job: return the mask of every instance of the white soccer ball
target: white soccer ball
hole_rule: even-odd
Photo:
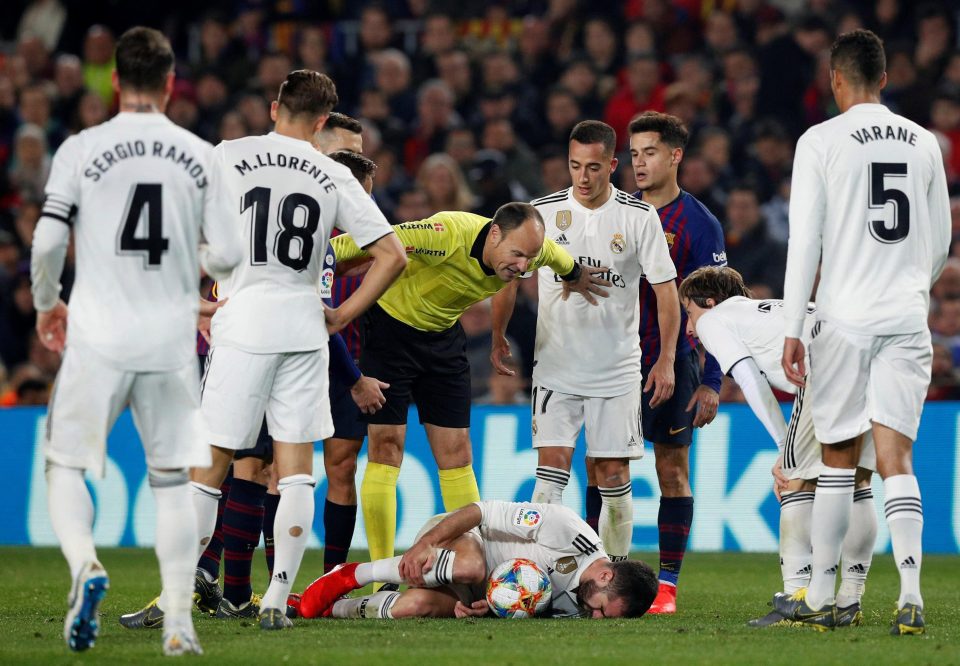
[[[488,580],[486,599],[489,606],[496,616],[508,618],[524,618],[539,615],[546,611],[550,604],[552,589],[549,577],[534,561],[518,558],[503,562],[494,569]]]

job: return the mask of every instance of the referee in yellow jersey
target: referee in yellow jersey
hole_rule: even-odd
[[[564,279],[565,288],[596,304],[594,295],[607,296],[602,287],[611,284],[600,276],[607,269],[582,266],[544,234],[543,219],[534,207],[526,203],[510,203],[499,208],[492,219],[464,212],[440,212],[426,219],[398,225],[394,228],[409,257],[406,269],[362,319],[360,370],[389,384],[384,408],[368,416],[368,461],[360,495],[371,560],[393,557],[396,526],[396,486],[403,456],[408,407],[413,399],[438,466],[441,492],[446,512],[481,499],[473,470],[469,432],[471,403],[470,370],[465,349],[465,335],[458,319],[473,304],[491,296],[524,273],[547,265]],[[349,235],[340,235],[331,241],[338,264],[365,256]]]

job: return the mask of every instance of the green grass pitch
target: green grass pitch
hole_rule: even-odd
[[[205,655],[189,663],[246,664],[402,665],[429,666],[436,664],[558,665],[585,664],[794,664],[960,664],[960,556],[925,556],[922,576],[929,633],[923,637],[894,637],[887,635],[897,588],[896,572],[889,554],[876,557],[864,601],[865,626],[823,634],[796,628],[752,630],[743,625],[748,618],[766,613],[766,603],[781,582],[774,554],[689,554],[684,564],[677,616],[632,620],[422,620],[388,621],[298,620],[293,631],[264,633],[253,623],[194,617]],[[66,565],[56,549],[0,547],[0,664],[139,664],[160,661],[160,631],[127,631],[116,622],[119,615],[139,608],[157,593],[158,573],[152,550],[112,549],[100,551],[111,578],[111,589],[101,609],[101,632],[96,647],[85,653],[70,653],[62,641],[62,622],[68,585]],[[297,586],[301,588],[321,571],[321,551],[308,552]],[[266,583],[262,555],[255,555],[255,583]]]

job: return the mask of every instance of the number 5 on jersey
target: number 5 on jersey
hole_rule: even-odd
[[[278,207],[278,223],[279,229],[273,239],[273,254],[284,265],[299,272],[307,268],[313,254],[314,244],[313,234],[318,230],[320,216],[320,205],[314,198],[302,193],[292,193],[283,197]],[[251,241],[251,265],[265,265],[268,259],[267,250],[268,223],[270,212],[271,189],[263,187],[255,187],[245,193],[242,201],[241,214],[252,208]],[[296,224],[299,217],[302,224]]]

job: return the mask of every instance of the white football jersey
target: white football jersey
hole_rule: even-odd
[[[706,350],[716,358],[724,374],[728,373],[735,364],[744,358],[753,358],[770,385],[777,389],[792,394],[796,392],[796,387],[787,380],[781,365],[784,340],[784,321],[783,300],[758,300],[741,297],[731,297],[701,315],[696,326],[697,336]],[[806,348],[809,343],[815,318],[815,307],[809,303],[806,312],[801,338]]]
[[[592,305],[579,295],[573,295],[566,301],[562,301],[562,281],[549,267],[539,268],[539,300],[533,380],[535,384],[568,394],[595,397],[609,397],[628,393],[641,379],[639,324],[639,291],[641,278],[656,284],[676,279],[676,272],[656,209],[611,185],[611,194],[603,205],[593,210],[585,208],[576,201],[570,188],[532,202],[544,219],[547,235],[566,250],[583,266],[609,267],[609,298],[597,298],[599,305]]]
[[[572,510],[560,504],[516,503],[498,501],[483,501],[477,503],[483,515],[479,527],[483,542],[485,560],[488,573],[504,561],[516,558],[525,558],[533,561],[549,576],[552,587],[551,615],[559,617],[580,615],[581,611],[577,603],[576,592],[582,572],[596,560],[608,558],[600,538],[594,530]]]
[[[841,115],[810,128],[798,141],[795,155],[789,213],[790,233],[785,285],[786,332],[789,337],[799,337],[822,251],[821,278],[816,297],[818,317],[857,334],[886,335],[916,332],[926,328],[930,286],[944,267],[951,239],[949,202],[942,154],[933,133],[877,104],[857,104]]]
[[[314,149],[309,142],[271,132],[267,135],[222,142],[213,151],[224,172],[219,198],[229,203],[232,219],[245,240],[246,254],[229,277],[219,283],[218,297],[230,299],[213,317],[211,333],[214,344],[238,348],[253,353],[276,353],[314,350],[326,345],[328,340],[319,285],[324,255],[334,226],[349,233],[361,248],[392,232],[390,224],[348,169]]]
[[[121,113],[112,119],[66,140],[54,155],[42,216],[74,226],[76,249],[76,279],[69,303],[68,344],[93,348],[107,363],[129,371],[170,371],[194,362],[198,301],[199,265],[198,250],[201,228],[209,241],[217,240],[234,233],[204,215],[205,199],[210,193],[212,146],[158,113]],[[59,276],[45,275],[46,268],[34,262],[35,300],[43,307],[53,307]],[[235,250],[239,238],[230,239]]]

